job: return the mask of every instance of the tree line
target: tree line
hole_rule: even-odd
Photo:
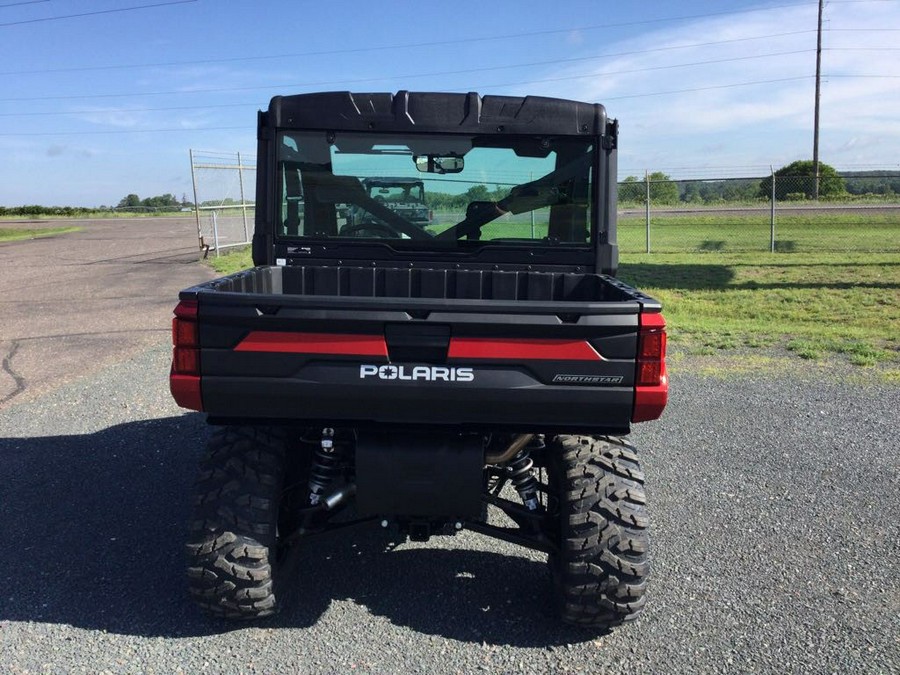
[[[619,185],[619,201],[644,204],[646,197],[648,177],[651,203],[667,204],[690,203],[700,204],[768,200],[772,197],[773,178],[769,175],[761,179],[744,178],[713,180],[675,180],[663,172],[655,172],[644,178],[629,175]],[[851,199],[855,197],[888,197],[900,194],[900,172],[883,171],[861,172],[838,172],[830,165],[819,163],[818,197],[829,200]],[[787,165],[774,172],[774,196],[777,201],[808,200],[816,197],[816,182],[813,161],[801,160]]]
[[[40,216],[61,217],[83,217],[93,214],[118,210],[126,210],[132,212],[178,211],[184,208],[193,208],[193,203],[187,201],[185,196],[180,200],[171,194],[166,194],[148,198],[142,199],[136,194],[130,194],[119,201],[116,206],[84,207],[62,206],[26,205],[12,207],[0,206],[0,217],[6,216],[13,217],[36,217]]]
[[[646,177],[628,176],[618,184],[618,198],[620,203],[645,203],[649,183],[650,203],[667,205],[686,204],[706,204],[767,201],[772,197],[772,177],[710,180],[677,180],[662,172],[653,172]],[[881,171],[865,172],[839,172],[829,165],[820,162],[818,198],[829,200],[852,199],[856,197],[887,197],[900,194],[900,172]],[[816,192],[813,161],[800,159],[775,171],[775,200],[780,201],[814,200]],[[430,208],[461,211],[474,201],[499,201],[509,194],[508,188],[489,189],[486,185],[475,185],[462,194],[450,194],[430,191],[425,196]]]
[[[15,217],[30,217],[45,216],[68,217],[76,217],[89,215],[98,211],[98,208],[84,207],[58,206],[26,205],[15,207],[8,207],[0,206],[0,217],[6,216]]]
[[[141,199],[137,194],[131,193],[120,200],[116,208],[138,210],[142,208],[156,210],[178,210],[184,208],[192,208],[194,204],[187,200],[184,194],[180,201],[172,194],[168,193],[152,197]]]
[[[491,190],[485,185],[479,184],[469,188],[465,193],[453,194],[430,191],[426,191],[426,203],[430,208],[442,210],[464,211],[471,202],[482,201],[499,202],[509,194],[509,188],[498,188]]]

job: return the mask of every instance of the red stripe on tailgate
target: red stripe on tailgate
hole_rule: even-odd
[[[594,347],[584,340],[535,339],[452,338],[449,345],[448,358],[473,359],[522,360],[567,360],[590,361],[604,360]]]
[[[253,331],[236,346],[235,351],[338,355],[371,356],[388,357],[387,347],[383,336],[373,335],[314,333],[261,331]]]

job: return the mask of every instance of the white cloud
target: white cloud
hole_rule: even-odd
[[[146,114],[140,110],[130,110],[126,108],[114,107],[91,107],[77,110],[77,117],[86,122],[100,126],[109,126],[121,129],[135,129],[141,126],[147,118]]]
[[[591,67],[582,62],[545,71],[518,89],[540,94],[603,102],[622,125],[620,164],[626,167],[733,167],[735,171],[811,157],[813,134],[816,4],[783,8],[692,21],[643,34],[636,38],[610,43],[605,53],[643,52],[598,59]],[[828,6],[822,66],[820,156],[830,164],[857,163],[866,155],[869,164],[896,165],[900,138],[900,79],[865,78],[860,75],[900,75],[899,60],[889,51],[860,51],[860,47],[888,47],[893,34],[837,29],[900,26],[900,3],[866,2]]]

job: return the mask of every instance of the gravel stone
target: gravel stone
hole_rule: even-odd
[[[188,600],[183,570],[190,487],[208,430],[202,415],[178,410],[167,392],[168,346],[162,343],[129,359],[0,411],[0,669],[8,672],[89,673],[457,672],[900,673],[900,477],[896,431],[900,423],[900,386],[847,380],[840,364],[830,374],[700,377],[681,364],[673,375],[671,404],[662,421],[637,426],[632,436],[647,476],[653,568],[647,608],[639,620],[605,636],[560,625],[551,614],[550,581],[543,555],[467,532],[422,544],[396,541],[377,526],[311,538],[300,555],[303,574],[288,610],[256,624],[224,624],[205,618]]]

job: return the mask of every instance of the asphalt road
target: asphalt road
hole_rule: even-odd
[[[59,237],[0,243],[0,360],[0,406],[35,396],[73,378],[158,343],[167,332],[179,289],[212,277],[213,273],[206,267],[195,264],[199,256],[196,229],[192,218],[130,218],[125,219],[19,222],[4,221],[3,227],[45,227],[75,225],[83,230]]]
[[[379,529],[359,529],[308,541],[301,555],[302,576],[292,605],[280,615],[257,625],[228,625],[205,619],[188,602],[182,570],[190,485],[207,431],[202,416],[176,409],[167,392],[168,332],[149,328],[144,344],[127,343],[110,361],[10,400],[0,414],[0,671],[16,673],[125,672],[566,672],[767,672],[900,673],[900,464],[895,430],[900,422],[900,387],[865,380],[864,371],[838,364],[749,376],[700,377],[686,364],[675,367],[671,405],[662,421],[639,425],[634,434],[646,470],[652,521],[652,586],[647,609],[639,620],[605,637],[557,625],[550,612],[549,580],[542,556],[468,532],[424,544],[394,543]],[[143,294],[168,323],[170,266],[201,278],[206,272],[191,265],[157,265],[158,284]],[[71,314],[77,316],[77,292],[70,292]]]

